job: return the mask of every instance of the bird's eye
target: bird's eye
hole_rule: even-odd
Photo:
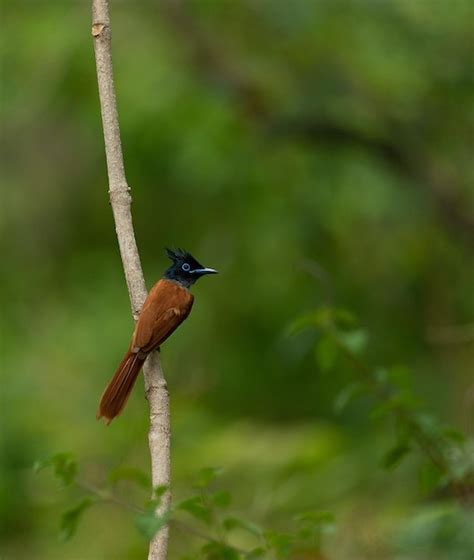
[[[191,268],[189,264],[188,263],[184,263],[182,266],[182,270],[186,272],[188,272],[190,269]]]

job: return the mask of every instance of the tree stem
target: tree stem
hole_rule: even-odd
[[[108,0],[92,0],[92,29],[106,156],[109,185],[109,193],[124,272],[131,304],[133,319],[137,320],[147,293],[132,221],[130,191],[125,174],[113,75],[111,48],[111,36]],[[169,509],[171,500],[170,485],[170,434],[169,397],[166,384],[161,367],[159,352],[153,352],[146,361],[144,369],[145,392],[149,403],[150,411],[149,445],[150,449],[153,488],[167,485],[168,489],[162,499],[156,515],[162,514]],[[150,543],[148,560],[165,560],[167,556],[168,540],[168,525],[157,533]]]

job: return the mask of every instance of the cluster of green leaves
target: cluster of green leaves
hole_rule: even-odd
[[[222,470],[214,468],[207,468],[200,471],[197,481],[194,485],[195,495],[177,505],[175,509],[184,511],[203,524],[214,534],[201,549],[202,556],[208,560],[227,559],[232,560],[266,558],[289,558],[295,550],[307,550],[315,552],[320,550],[322,537],[325,532],[332,527],[334,521],[331,513],[322,511],[305,513],[297,516],[294,520],[293,529],[282,532],[278,531],[265,529],[246,519],[233,515],[229,510],[231,503],[231,496],[227,491],[213,490],[213,484]],[[244,550],[232,544],[234,537],[240,533],[246,533],[246,542],[252,543],[248,549]]]
[[[34,471],[37,473],[46,468],[51,468],[55,476],[59,481],[63,488],[73,485],[77,482],[78,468],[77,462],[71,453],[57,453],[44,460],[37,461],[34,466]],[[60,521],[59,540],[66,541],[72,538],[76,532],[81,518],[86,510],[98,501],[98,496],[86,496],[79,499],[73,506],[69,507],[62,513]]]
[[[135,512],[134,522],[137,529],[148,541],[168,523],[205,542],[198,551],[204,560],[242,560],[290,558],[295,551],[319,552],[324,534],[333,529],[334,519],[331,513],[324,511],[305,512],[295,517],[292,530],[281,531],[265,529],[254,523],[231,513],[230,509],[232,498],[229,492],[214,488],[216,480],[223,470],[209,467],[200,470],[193,485],[193,495],[173,505],[169,511],[157,515],[163,495],[167,492],[167,486],[160,486],[154,489],[152,498],[147,500],[142,508],[123,502],[114,495],[113,486],[120,480],[130,481],[145,489],[149,488],[150,478],[140,470],[126,467],[110,471],[106,487],[98,488],[81,481],[78,477],[79,470],[77,462],[70,453],[58,453],[34,465],[35,472],[50,467],[63,488],[74,485],[89,493],[63,512],[60,521],[59,539],[64,542],[72,538],[76,532],[83,514],[92,506],[104,502],[113,502]],[[249,545],[245,550],[234,543],[240,534]],[[191,518],[194,525],[189,525],[186,517]]]
[[[297,319],[290,327],[290,334],[295,334],[312,327],[319,330],[314,349],[316,362],[321,372],[328,372],[339,366],[342,360],[349,363],[356,379],[343,387],[334,399],[334,411],[340,414],[354,398],[364,395],[372,398],[371,418],[375,421],[385,419],[394,422],[396,435],[394,443],[381,459],[382,467],[389,469],[397,467],[409,453],[417,448],[426,459],[420,466],[420,481],[423,491],[428,492],[441,488],[449,488],[459,499],[470,498],[474,489],[474,463],[472,449],[473,442],[468,440],[460,431],[439,421],[436,417],[426,411],[424,404],[414,392],[411,386],[412,375],[408,368],[399,365],[385,368],[372,366],[363,358],[369,339],[369,333],[359,325],[354,315],[347,310],[324,306]]]

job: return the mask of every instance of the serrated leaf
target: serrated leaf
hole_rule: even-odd
[[[223,526],[226,531],[231,531],[236,529],[240,529],[248,532],[252,534],[257,537],[263,536],[262,530],[256,525],[248,521],[233,517],[227,517],[223,522]]]
[[[141,534],[149,540],[153,538],[157,532],[167,524],[170,518],[169,512],[161,515],[156,515],[155,511],[151,510],[136,516],[134,522],[135,520],[135,525]]]
[[[231,501],[231,496],[229,492],[225,491],[218,491],[220,492],[215,492],[211,497],[213,503],[217,506],[221,508],[226,508],[230,505]]]
[[[177,509],[185,511],[197,519],[202,521],[207,524],[210,524],[212,520],[212,513],[210,509],[206,506],[200,496],[195,496],[197,497],[190,498],[178,504]]]
[[[400,443],[395,446],[386,453],[382,461],[382,466],[386,469],[390,469],[394,468],[400,464],[401,462],[412,449],[407,443]]]
[[[60,523],[59,541],[64,542],[70,540],[74,535],[76,533],[79,522],[83,513],[96,502],[91,497],[86,497],[79,501],[77,504],[63,512]]]
[[[69,453],[58,453],[51,456],[46,459],[35,462],[33,469],[37,473],[45,468],[51,467],[55,476],[59,479],[65,487],[73,483],[77,475],[78,469],[77,463],[73,455]]]
[[[237,550],[225,544],[214,541],[212,541],[203,546],[201,550],[206,560],[240,560],[240,555]]]
[[[208,467],[201,469],[198,473],[196,480],[193,486],[196,488],[205,488],[209,486],[224,470],[220,467]]]
[[[109,472],[108,479],[111,484],[114,484],[119,481],[124,480],[133,482],[137,484],[137,485],[146,489],[150,488],[151,484],[151,479],[149,475],[143,471],[139,469],[132,467],[121,466],[114,469]]]
[[[362,393],[365,389],[363,385],[359,382],[355,382],[348,385],[338,394],[334,402],[334,409],[336,413],[340,414],[347,406],[350,402]]]
[[[318,341],[315,348],[315,355],[317,363],[320,369],[325,372],[331,369],[334,365],[338,356],[338,352],[339,350],[337,344],[331,336],[322,336]]]
[[[360,354],[365,348],[367,344],[368,340],[368,334],[366,330],[360,329],[356,329],[351,331],[339,332],[338,337],[340,342],[344,345],[346,349],[355,354]]]

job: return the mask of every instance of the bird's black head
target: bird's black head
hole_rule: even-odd
[[[164,277],[170,280],[177,282],[184,287],[188,288],[198,280],[202,276],[209,274],[215,274],[218,272],[211,268],[207,268],[202,265],[189,253],[181,249],[173,250],[167,248],[166,251],[173,264],[166,270]]]

